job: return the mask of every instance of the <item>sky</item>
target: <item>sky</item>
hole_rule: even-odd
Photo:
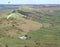
[[[8,4],[8,2],[11,2],[9,4],[60,4],[60,0],[0,0],[0,4]]]

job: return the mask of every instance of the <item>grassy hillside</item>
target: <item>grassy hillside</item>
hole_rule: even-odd
[[[38,8],[38,9],[26,7],[22,7],[18,9],[13,11],[16,15],[17,13],[17,16],[14,16],[13,18],[13,16],[8,19],[6,18],[9,14],[12,14],[12,12],[11,12],[8,14],[3,15],[5,16],[0,16],[0,47],[60,47],[60,11],[59,13],[58,9],[54,8],[58,11],[56,11],[52,9],[52,12],[51,9],[49,9],[45,11],[43,7],[43,9]],[[24,36],[22,35],[26,35],[29,37],[25,40],[22,40],[18,37],[20,36]]]

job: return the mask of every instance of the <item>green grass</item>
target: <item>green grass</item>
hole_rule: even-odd
[[[60,47],[60,36],[59,38],[60,34],[60,30],[52,29],[47,28],[43,28],[41,29],[36,31],[32,31],[27,34],[32,37],[30,38],[34,41],[39,41],[40,39],[40,42],[42,45],[44,47],[45,44],[46,46],[46,42],[49,47],[48,43],[49,44],[51,45],[51,47],[53,47],[52,45],[54,44],[58,45],[54,47],[58,47]]]
[[[5,45],[6,44],[10,47],[15,47],[19,46],[20,47],[24,47],[26,45],[31,46],[29,45],[35,46],[33,44],[35,43],[31,40],[22,40],[18,38],[14,38],[4,37],[0,39],[0,43],[4,44]]]
[[[42,47],[47,47],[48,46],[48,47],[60,47],[60,30],[57,30],[57,29],[50,29],[50,28],[41,28],[42,29],[36,30],[36,31],[32,31],[27,34],[29,37],[32,37],[30,39],[29,38],[27,40],[21,40],[21,39],[19,39],[18,37],[15,37],[15,38],[14,37],[11,38],[11,37],[2,37],[0,38],[0,43],[2,43],[4,45],[7,44],[9,47],[18,47],[19,46],[19,47],[24,47],[25,45],[29,47],[37,47],[38,46],[38,47],[41,47],[42,46]],[[37,42],[38,44],[36,44]],[[40,44],[40,45],[39,45]]]

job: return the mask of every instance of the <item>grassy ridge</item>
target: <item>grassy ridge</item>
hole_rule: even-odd
[[[18,17],[20,18],[14,19],[16,18],[12,18],[7,21],[6,19],[2,18],[2,21],[4,21],[5,19],[6,23],[4,22],[0,24],[1,25],[0,28],[0,44],[1,42],[0,47],[2,47],[6,46],[6,43],[8,47],[60,47],[60,12],[52,12],[52,13],[48,11],[49,12],[45,11],[36,10],[30,9],[32,10],[24,9],[23,7],[22,11],[24,12],[22,14],[24,16],[21,16]],[[39,25],[38,26],[42,24],[42,27],[37,30],[32,30],[28,30],[29,32],[27,34],[29,38],[26,40],[22,40],[18,38],[20,36],[18,35],[22,35],[20,33],[24,34],[22,33],[24,32],[25,34],[27,30],[25,32],[24,29],[26,28],[26,27],[23,29],[21,30],[21,25],[23,25],[21,24],[26,25],[33,27],[34,25],[34,28],[33,29],[35,28],[35,25]],[[23,14],[24,13],[28,14],[26,13],[28,12],[32,12],[29,14],[32,14],[27,16],[27,17],[28,17],[30,18],[28,19],[22,17],[27,15],[24,15]],[[7,32],[8,32],[11,33],[12,36],[8,35],[8,37],[5,33],[9,34]],[[6,33],[5,31],[7,30],[7,31]],[[23,32],[21,32],[22,30],[23,30]],[[21,15],[20,13],[19,15]],[[32,16],[30,17],[28,16]],[[7,24],[8,23],[10,24]],[[4,25],[6,26],[3,26]],[[4,46],[1,46],[2,45]]]

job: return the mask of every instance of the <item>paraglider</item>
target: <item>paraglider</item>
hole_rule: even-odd
[[[21,16],[23,17],[24,15],[17,13],[15,10],[13,11],[8,15],[7,16],[6,18],[8,19],[12,17],[16,18],[20,18],[18,17]]]
[[[8,5],[9,4],[12,2],[8,1]]]
[[[9,17],[17,16],[17,14],[16,13],[12,13],[6,17],[8,18],[7,19],[11,18]]]

